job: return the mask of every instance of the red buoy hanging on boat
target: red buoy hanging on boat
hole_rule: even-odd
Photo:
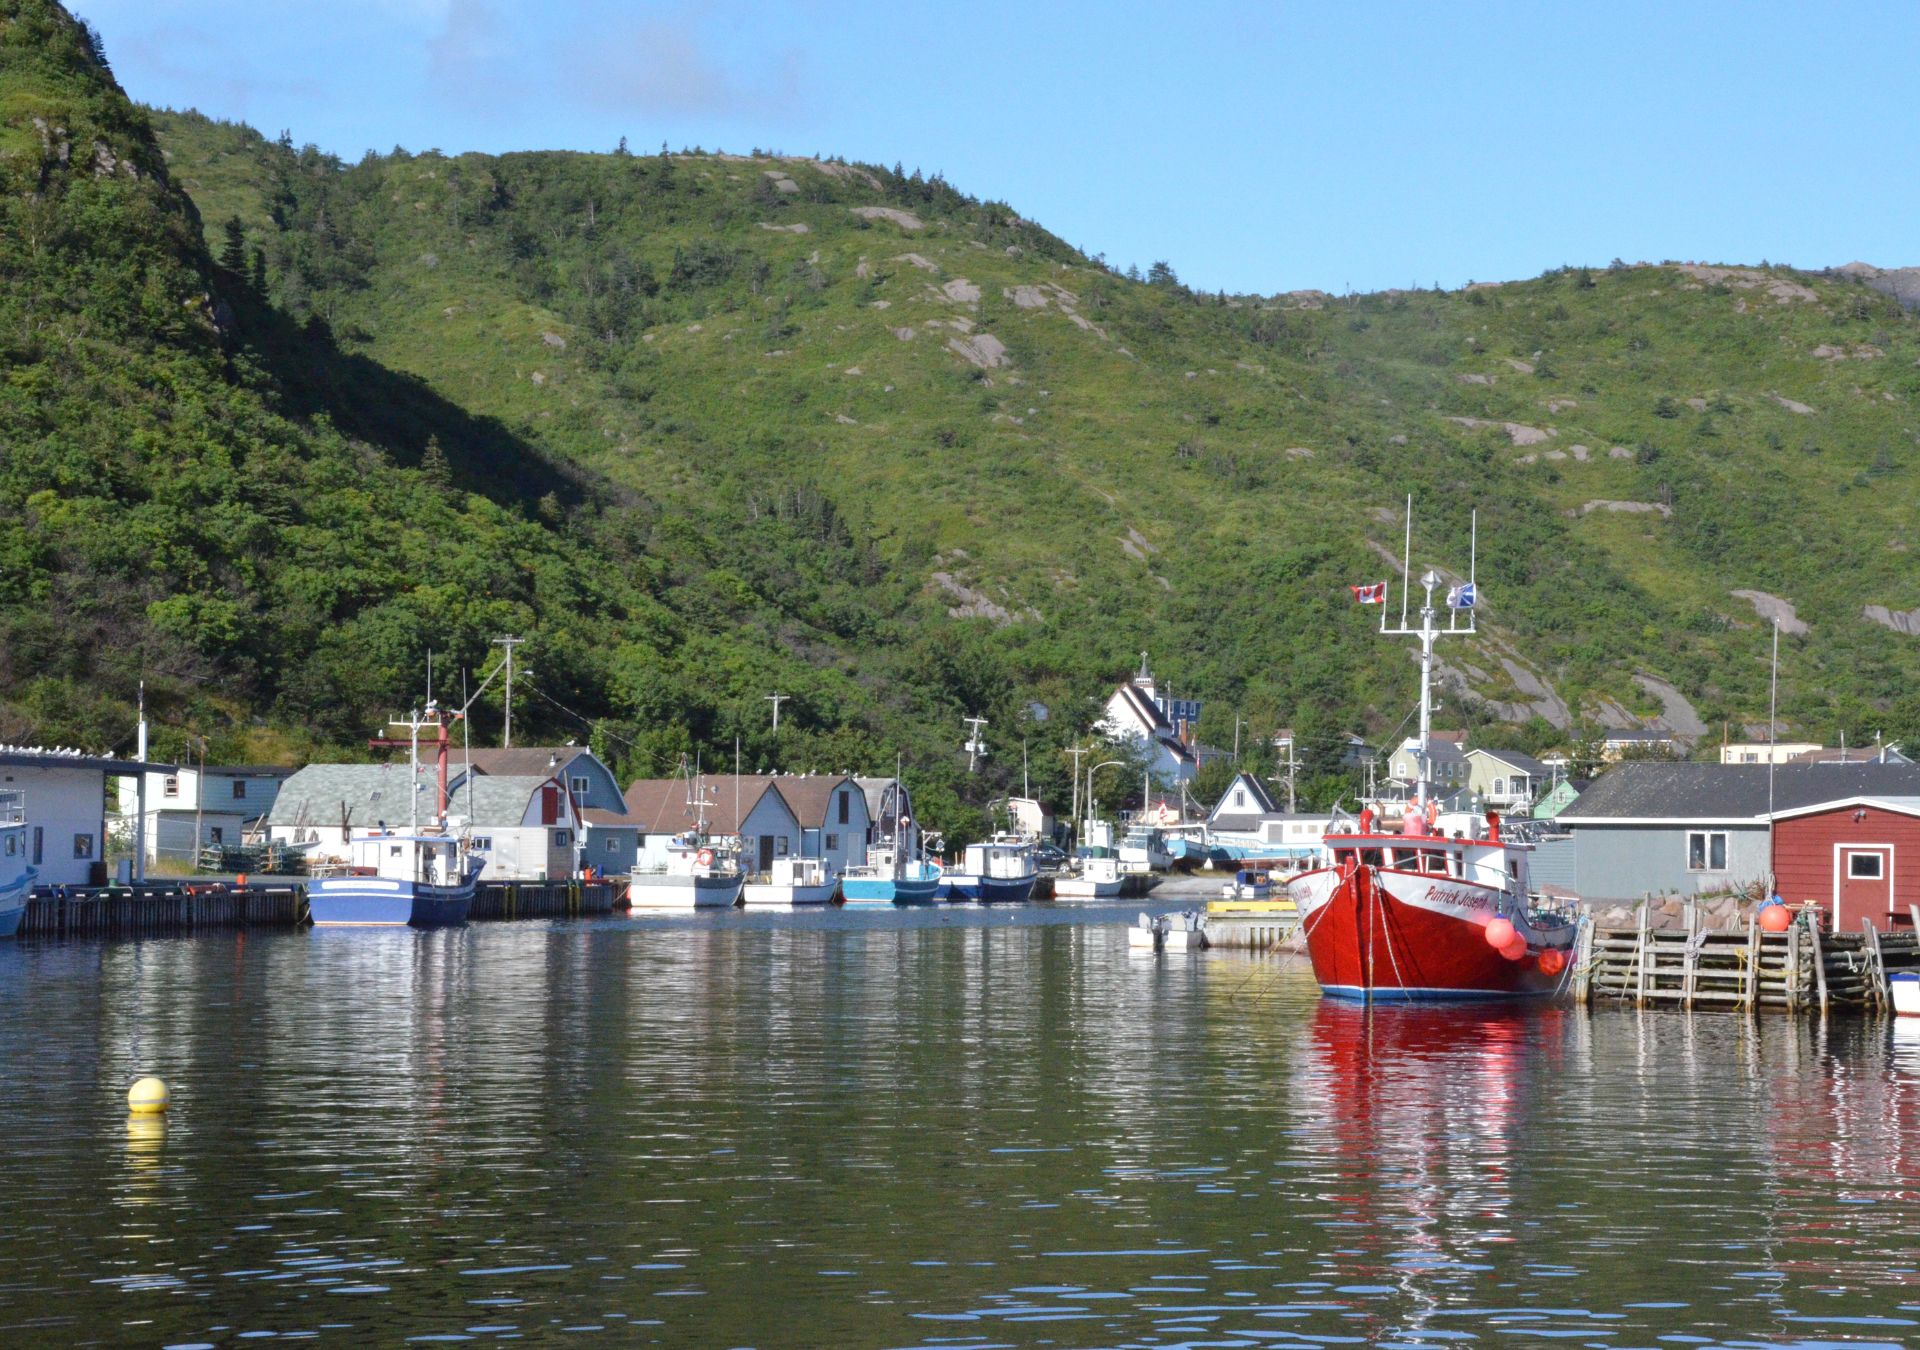
[[[1786,931],[1792,924],[1792,912],[1783,904],[1770,904],[1759,911],[1758,919],[1760,927],[1767,932],[1777,933]]]
[[[1484,933],[1487,943],[1497,949],[1504,949],[1516,939],[1517,933],[1513,924],[1505,918],[1496,918],[1487,924]]]
[[[1548,949],[1541,954],[1538,960],[1540,971],[1549,976],[1556,976],[1564,970],[1568,963],[1566,954],[1558,949]]]
[[[1524,938],[1516,934],[1513,940],[1501,949],[1501,955],[1511,961],[1518,961],[1524,958],[1528,951],[1528,944]]]

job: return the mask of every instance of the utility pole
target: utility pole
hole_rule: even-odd
[[[1297,760],[1295,759],[1293,739],[1289,738],[1287,749],[1288,755],[1286,766],[1286,782],[1288,797],[1288,814],[1297,814],[1296,795]]]
[[[777,736],[780,718],[780,706],[782,702],[791,700],[794,696],[783,695],[777,691],[772,694],[763,696],[763,700],[771,702],[773,706],[772,717],[772,731]]]
[[[1240,735],[1242,727],[1246,725],[1246,719],[1237,717],[1234,734],[1233,761],[1236,766],[1240,763]]]
[[[970,726],[970,735],[964,746],[969,755],[969,774],[976,771],[978,759],[987,755],[987,748],[980,734],[983,727],[988,724],[987,719],[980,717],[964,717],[963,721]]]
[[[527,641],[523,636],[506,636],[492,640],[492,645],[503,646],[505,654],[505,709],[503,739],[503,748],[511,748],[511,721],[513,674],[513,652],[516,645]]]

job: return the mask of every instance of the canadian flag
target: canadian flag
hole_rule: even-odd
[[[1350,588],[1357,602],[1363,604],[1386,604],[1387,583],[1383,582],[1369,584],[1351,585]]]

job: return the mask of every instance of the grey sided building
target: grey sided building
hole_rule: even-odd
[[[1590,785],[1557,821],[1571,835],[1571,868],[1564,873],[1565,883],[1585,901],[1632,901],[1646,896],[1715,894],[1771,880],[1768,765],[1630,761],[1613,766]],[[1774,810],[1785,810],[1856,796],[1920,796],[1920,765],[1799,763],[1774,766],[1771,794]]]

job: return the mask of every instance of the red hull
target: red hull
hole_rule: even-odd
[[[1391,893],[1374,868],[1362,867],[1337,881],[1328,900],[1307,915],[1302,925],[1316,978],[1326,993],[1339,997],[1402,1000],[1529,997],[1551,994],[1559,988],[1564,975],[1543,972],[1539,959],[1544,949],[1570,955],[1572,928],[1535,932],[1528,953],[1517,961],[1508,959],[1486,942],[1485,925],[1494,915],[1492,891],[1483,910],[1469,906],[1427,907],[1405,901]],[[1403,876],[1416,887],[1433,879],[1411,874],[1385,873],[1389,877]]]

